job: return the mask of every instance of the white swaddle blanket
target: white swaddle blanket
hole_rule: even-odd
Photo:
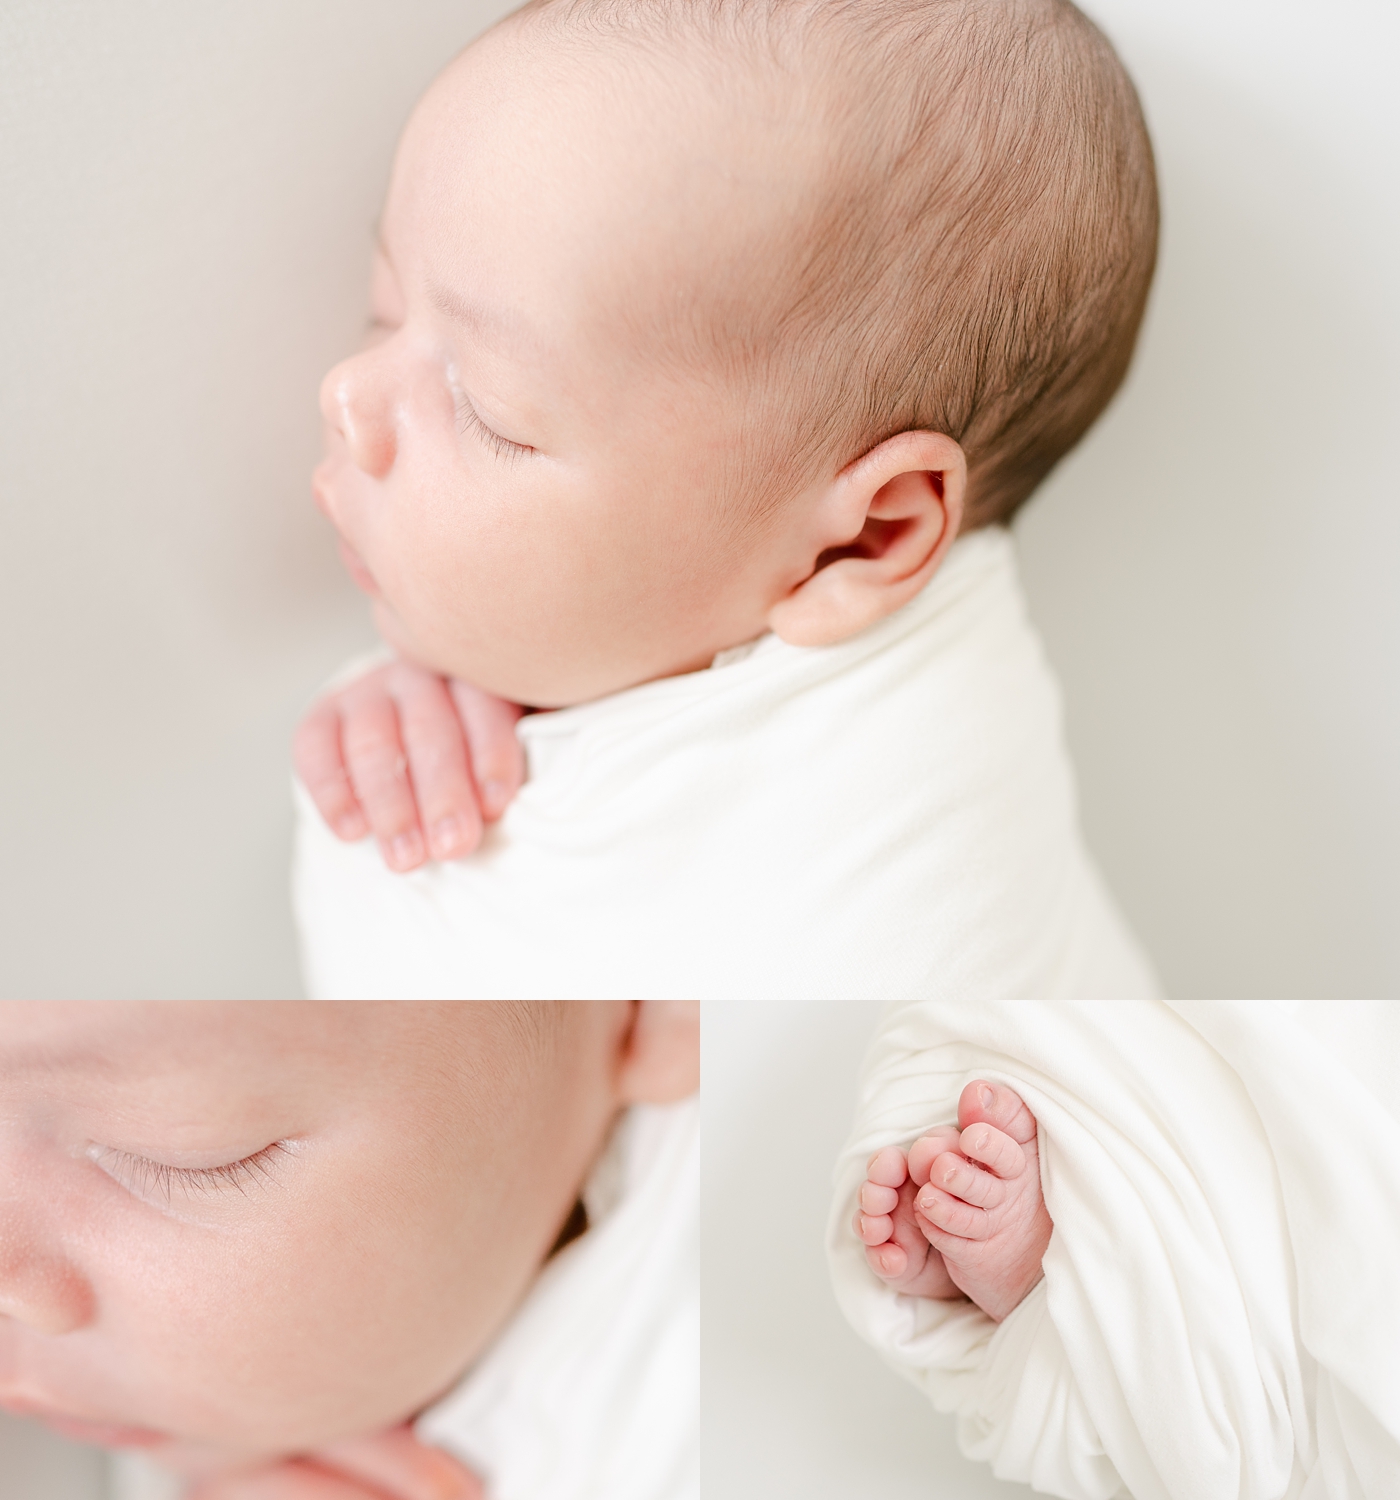
[[[1400,1007],[1388,1002],[1146,1002],[1127,1004],[914,1004],[891,1007],[866,1061],[855,1129],[839,1163],[828,1250],[837,1298],[854,1327],[943,1410],[957,1413],[960,1447],[1006,1477],[1071,1500],[1386,1500],[1400,1494]],[[894,1294],[870,1272],[849,1224],[868,1155],[954,1119],[959,1091],[978,1076],[1010,1084],[1038,1117],[1044,1192],[1055,1227],[1044,1261],[1044,1280],[999,1327],[968,1302],[939,1302]]]
[[[457,1389],[418,1420],[418,1435],[456,1454],[487,1481],[488,1500],[699,1500],[699,1104],[694,1097],[674,1106],[635,1106],[623,1120],[583,1195],[591,1228],[548,1264],[509,1326]]]
[[[476,856],[401,876],[386,870],[372,841],[338,843],[301,790],[294,891],[309,993],[322,997],[817,997],[1138,995],[1152,992],[1147,970],[1107,897],[1081,843],[1055,685],[1026,612],[1009,535],[992,528],[959,540],[926,590],[894,616],[838,646],[798,649],[772,636],[723,655],[713,667],[521,722],[530,779]]]

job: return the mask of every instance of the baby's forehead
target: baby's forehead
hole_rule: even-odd
[[[273,1101],[309,1103],[331,1077],[344,1075],[355,1027],[333,1026],[298,1002],[74,1002],[0,1005],[0,1094],[76,1109],[89,1124],[99,1117],[186,1134],[234,1126],[255,1120]]]
[[[524,1047],[523,1034],[503,1009],[408,1002],[207,1002],[155,1001],[151,1002],[0,1002],[0,1087],[35,1080],[70,1080],[97,1088],[128,1084],[139,1087],[183,1078],[232,1086],[241,1082],[340,1081],[355,1074],[373,1082],[420,1070],[443,1057],[448,1042],[460,1045],[464,1055],[505,1056]]]
[[[706,333],[716,307],[727,302],[751,305],[780,294],[798,227],[823,196],[830,169],[820,112],[800,106],[806,85],[775,68],[731,66],[722,88],[684,45],[643,47],[562,25],[533,25],[515,21],[474,43],[433,83],[406,132],[382,224],[394,261],[404,271],[414,259],[430,260],[441,278],[489,303],[514,304],[551,337],[570,327],[605,328],[610,341],[668,353],[677,319]]]

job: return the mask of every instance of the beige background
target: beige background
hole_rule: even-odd
[[[725,1500],[1033,1500],[1029,1487],[996,1479],[988,1466],[965,1459],[957,1450],[955,1425],[858,1338],[840,1314],[830,1289],[825,1252],[832,1165],[849,1132],[860,1062],[883,1007],[873,1002],[710,1002],[704,1005],[702,1231],[704,1290],[702,1342],[702,1461],[707,1488]]]
[[[319,373],[359,337],[368,242],[396,131],[425,81],[498,7],[484,3],[230,0],[0,0],[0,564],[0,994],[249,996],[293,993],[297,981],[286,895],[288,735],[319,677],[369,638],[364,614],[307,499]],[[1400,991],[1400,925],[1393,921],[1400,854],[1400,604],[1395,445],[1397,300],[1395,13],[1385,0],[1099,0],[1095,5],[1138,75],[1159,146],[1167,221],[1161,275],[1136,373],[1110,417],[1037,501],[1020,529],[1033,604],[1063,679],[1090,838],[1174,993],[1392,993]]]

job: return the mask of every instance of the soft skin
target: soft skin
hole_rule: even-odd
[[[965,1295],[998,1322],[1007,1316],[1042,1278],[1042,1261],[1054,1227],[1041,1193],[1037,1123],[1022,1099],[1011,1088],[979,1080],[969,1083],[959,1096],[958,1125],[939,1128],[916,1140],[906,1154],[900,1147],[886,1147],[871,1158],[852,1227],[865,1246],[870,1269],[899,1293],[948,1301]]]
[[[961,522],[966,463],[956,442],[932,432],[900,433],[864,455],[793,474],[779,505],[760,504],[755,469],[775,434],[754,430],[757,392],[679,348],[678,323],[704,316],[725,268],[753,266],[822,170],[822,139],[789,130],[782,110],[728,111],[679,65],[636,66],[588,49],[566,50],[551,32],[519,18],[489,33],[448,68],[417,108],[400,145],[381,225],[372,296],[378,339],[329,373],[322,388],[328,452],[314,479],[317,501],[342,534],[351,571],[372,596],[382,635],[407,660],[515,703],[558,707],[708,664],[719,651],[772,630],[798,645],[823,644],[856,632],[908,601],[929,579]]]
[[[95,1442],[145,1445],[157,1459],[194,1475],[225,1471],[394,1427],[450,1386],[508,1317],[546,1256],[618,1111],[631,1102],[681,1098],[699,1082],[695,1017],[684,1009],[612,1001],[530,1008],[490,1004],[159,1003],[0,1005],[0,1402]]]

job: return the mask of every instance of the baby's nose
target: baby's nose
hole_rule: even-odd
[[[18,1232],[11,1222],[12,1235],[0,1242],[0,1329],[8,1319],[41,1333],[54,1336],[76,1331],[90,1324],[95,1313],[92,1289],[85,1277],[58,1252]]]
[[[352,462],[371,477],[384,478],[393,466],[396,455],[394,394],[374,350],[368,350],[335,366],[322,381],[320,403],[323,418],[342,436]]]

